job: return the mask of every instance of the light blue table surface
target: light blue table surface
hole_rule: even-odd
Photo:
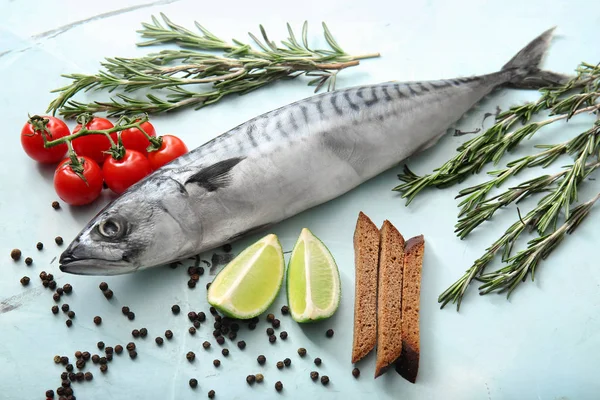
[[[544,66],[557,72],[570,73],[580,61],[600,62],[600,2],[580,1],[324,1],[282,2],[105,0],[100,2],[4,0],[0,2],[0,106],[3,152],[0,163],[0,399],[39,399],[47,389],[59,386],[61,369],[52,362],[55,353],[72,357],[76,349],[94,351],[97,340],[112,345],[130,342],[132,328],[147,327],[149,338],[137,340],[139,357],[133,362],[126,355],[116,356],[104,376],[90,363],[94,381],[75,385],[77,399],[202,399],[213,388],[219,399],[309,398],[314,399],[597,399],[600,395],[600,270],[596,256],[600,237],[598,210],[539,268],[535,283],[522,284],[509,302],[501,295],[480,296],[470,289],[459,314],[451,307],[440,311],[437,298],[516,217],[516,209],[508,208],[463,242],[453,236],[458,189],[484,180],[479,175],[453,189],[427,192],[408,208],[391,189],[402,166],[394,168],[342,197],[277,225],[271,230],[280,237],[285,250],[290,250],[302,227],[307,227],[324,240],[337,260],[341,274],[343,295],[340,309],[330,321],[301,327],[288,317],[279,317],[290,338],[270,346],[265,335],[266,323],[261,323],[256,331],[239,333],[249,346],[242,352],[229,342],[230,357],[222,357],[216,342],[208,352],[200,344],[211,337],[212,328],[206,323],[194,337],[188,334],[187,310],[208,311],[204,286],[212,277],[205,275],[195,290],[188,290],[186,268],[159,268],[132,275],[105,278],[116,295],[108,302],[97,287],[103,278],[72,276],[60,273],[56,260],[61,250],[53,242],[58,234],[68,242],[111,197],[107,194],[89,207],[55,211],[49,206],[56,198],[52,184],[53,169],[39,167],[20,150],[19,133],[29,113],[42,113],[53,96],[49,91],[68,82],[59,75],[72,72],[93,73],[104,56],[137,56],[156,49],[138,49],[136,29],[160,11],[186,27],[196,19],[221,37],[246,40],[248,31],[256,32],[259,22],[265,25],[273,38],[284,38],[286,20],[298,28],[308,19],[310,43],[323,44],[319,23],[326,20],[340,44],[351,54],[381,51],[382,57],[340,73],[338,87],[394,80],[421,80],[494,72],[531,39],[554,24],[559,28]],[[423,233],[427,241],[421,292],[421,362],[417,384],[410,384],[393,371],[374,381],[374,353],[358,364],[363,375],[354,380],[350,360],[354,290],[353,232],[358,211],[363,210],[378,224],[389,218],[406,237]],[[312,94],[304,79],[277,85],[194,112],[190,111],[152,118],[158,134],[177,133],[193,148],[251,117]],[[481,128],[483,113],[537,98],[534,92],[503,90],[492,95],[458,124],[462,130]],[[37,274],[43,270],[53,273],[60,284],[71,283],[75,291],[65,299],[77,313],[73,327],[67,330],[63,313],[53,316],[51,291],[42,288]],[[451,156],[464,137],[446,136],[436,147],[407,161],[416,173],[426,173]],[[531,144],[560,142],[579,131],[590,116],[546,130],[506,160],[531,152]],[[10,250],[16,247],[35,260],[30,268],[9,258]],[[310,380],[309,371],[316,369],[331,378],[327,388]],[[266,382],[250,387],[245,383],[246,374],[263,372]],[[152,340],[169,328],[176,336],[159,348]],[[597,182],[584,182],[582,199],[598,192]],[[121,305],[128,305],[137,314],[134,323],[121,316]],[[279,372],[274,362],[290,356],[292,367]],[[233,244],[235,253],[257,239],[258,235]],[[194,350],[198,357],[192,365],[185,360],[185,352]],[[277,312],[285,300],[283,290],[271,310]],[[23,274],[33,278],[26,289],[18,283]],[[187,387],[191,376],[200,380],[197,391]],[[309,350],[306,359],[299,358],[295,350],[302,346]],[[183,313],[174,317],[169,307],[177,302]],[[285,390],[277,395],[273,383],[282,380]],[[104,317],[100,328],[91,322],[95,314]],[[260,353],[268,358],[263,368],[255,360]],[[325,339],[324,331],[335,328],[334,339]],[[324,359],[320,369],[311,364],[316,356]],[[515,183],[538,172],[526,170]],[[211,363],[216,357],[223,363],[217,370]],[[34,248],[39,240],[46,245],[42,252]],[[202,256],[209,260],[214,251]]]

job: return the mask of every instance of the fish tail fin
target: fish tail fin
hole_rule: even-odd
[[[516,54],[509,62],[502,67],[502,71],[511,72],[506,86],[523,89],[538,89],[544,87],[556,86],[564,84],[569,80],[568,76],[540,69],[539,66],[545,54],[548,49],[556,26],[543,33],[533,40]]]

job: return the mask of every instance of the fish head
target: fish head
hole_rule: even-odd
[[[151,175],[150,177],[135,185],[100,211],[82,230],[60,257],[60,269],[65,272],[83,275],[114,275],[130,273],[138,270],[169,263],[195,254],[202,238],[202,225],[188,200],[188,194],[184,186],[172,178]]]

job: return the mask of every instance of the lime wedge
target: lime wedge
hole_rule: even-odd
[[[325,245],[309,230],[304,227],[293,250],[287,270],[287,294],[292,318],[296,321],[301,323],[315,321],[331,317],[338,308],[341,295],[341,288],[338,268],[331,254]]]
[[[208,291],[208,302],[224,314],[231,317],[241,319],[248,319],[260,315],[270,306],[277,296],[282,284],[285,266],[282,248],[276,235],[272,234],[266,236],[244,250],[225,267],[221,271],[215,278]]]

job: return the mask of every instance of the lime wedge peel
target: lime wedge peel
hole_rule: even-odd
[[[341,295],[341,288],[339,271],[334,259],[327,247],[308,229],[304,227],[295,245],[291,255],[287,271],[287,279],[286,283],[288,300],[291,315],[294,320],[301,323],[317,321],[331,317],[339,306]]]
[[[271,234],[264,237],[247,248],[219,272],[213,281],[207,293],[208,302],[224,314],[231,317],[241,319],[248,319],[262,314],[273,302],[277,296],[283,281],[285,266],[283,252],[279,241],[276,235]]]

